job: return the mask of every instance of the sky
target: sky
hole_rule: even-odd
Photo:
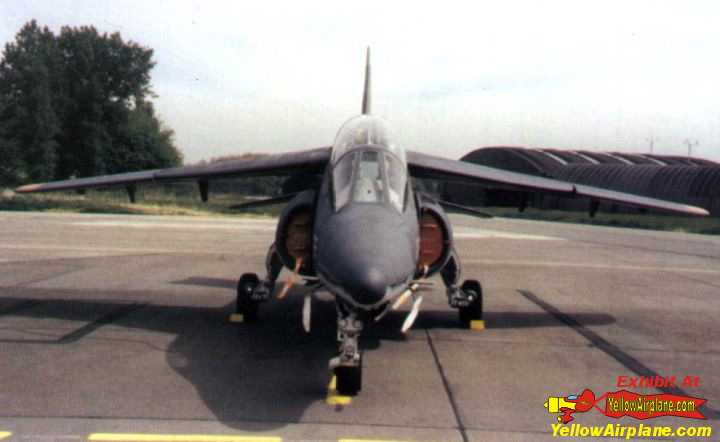
[[[244,152],[282,152],[331,145],[339,126],[360,111],[366,46],[372,47],[373,113],[388,119],[405,148],[457,159],[477,147],[496,145],[637,152],[647,152],[653,138],[655,154],[687,155],[686,139],[695,144],[692,155],[720,160],[720,1],[552,1],[392,2],[388,1],[322,2],[166,1],[0,0],[0,45],[13,40],[20,27],[32,18],[58,32],[62,25],[92,25],[102,32],[120,32],[124,39],[155,49],[152,79],[156,108],[162,121],[175,131],[175,141],[188,162]]]

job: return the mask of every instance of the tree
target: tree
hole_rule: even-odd
[[[100,34],[93,26],[63,27],[57,37],[46,27],[40,28],[33,19],[19,31],[14,41],[5,46],[0,64],[0,150],[3,155],[0,167],[0,178],[9,181],[63,179],[73,176],[83,176],[176,166],[182,164],[182,157],[173,143],[172,130],[165,128],[155,115],[151,102],[150,73],[155,64],[152,58],[153,50],[125,40],[118,33]]]
[[[25,180],[24,171],[24,163],[21,158],[17,143],[15,139],[9,135],[12,122],[9,118],[2,118],[7,112],[5,108],[0,107],[0,183],[16,184]],[[0,106],[4,105],[0,102]]]
[[[12,150],[6,146],[13,158],[8,157],[6,162],[22,169],[12,174],[17,178],[26,177],[33,180],[47,180],[55,177],[57,143],[55,139],[59,130],[57,117],[53,108],[51,92],[53,87],[50,69],[57,67],[57,53],[52,33],[46,28],[40,29],[33,20],[24,26],[16,37],[16,41],[6,46],[0,66],[0,123],[3,127],[0,144],[7,146],[14,146]]]
[[[155,116],[152,104],[148,102],[139,102],[129,113],[126,120],[117,126],[118,132],[116,139],[116,148],[112,150],[108,156],[106,167],[111,174],[127,170],[141,170],[154,168],[158,164],[164,164],[173,165],[182,163],[182,157],[179,151],[173,145],[173,131],[163,127]]]

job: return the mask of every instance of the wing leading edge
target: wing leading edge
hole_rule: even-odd
[[[709,215],[708,211],[699,207],[681,204],[642,196],[540,177],[493,168],[462,161],[452,160],[416,152],[408,151],[407,156],[410,173],[415,177],[474,183],[491,187],[530,191],[555,194],[559,196],[574,197],[587,197],[594,201],[601,201],[622,204],[637,207],[668,211],[680,214],[702,216]]]

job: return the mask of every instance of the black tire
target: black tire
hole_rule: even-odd
[[[251,294],[260,282],[258,275],[253,273],[245,273],[239,278],[237,288],[236,309],[236,313],[243,315],[244,322],[251,323],[256,321],[258,317],[258,308],[259,304],[251,299]]]
[[[461,287],[462,291],[468,294],[473,294],[474,299],[469,306],[459,308],[459,315],[461,324],[466,328],[470,327],[472,321],[477,320],[481,320],[483,317],[483,301],[482,288],[480,282],[476,280],[466,280]]]
[[[334,373],[336,377],[336,389],[339,394],[345,396],[356,396],[362,388],[362,358],[359,365],[355,367],[341,366],[334,369]]]

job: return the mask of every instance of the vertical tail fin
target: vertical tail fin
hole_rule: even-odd
[[[362,107],[362,114],[366,115],[371,113],[371,83],[370,52],[370,47],[367,47],[366,60],[365,79],[363,96]]]

